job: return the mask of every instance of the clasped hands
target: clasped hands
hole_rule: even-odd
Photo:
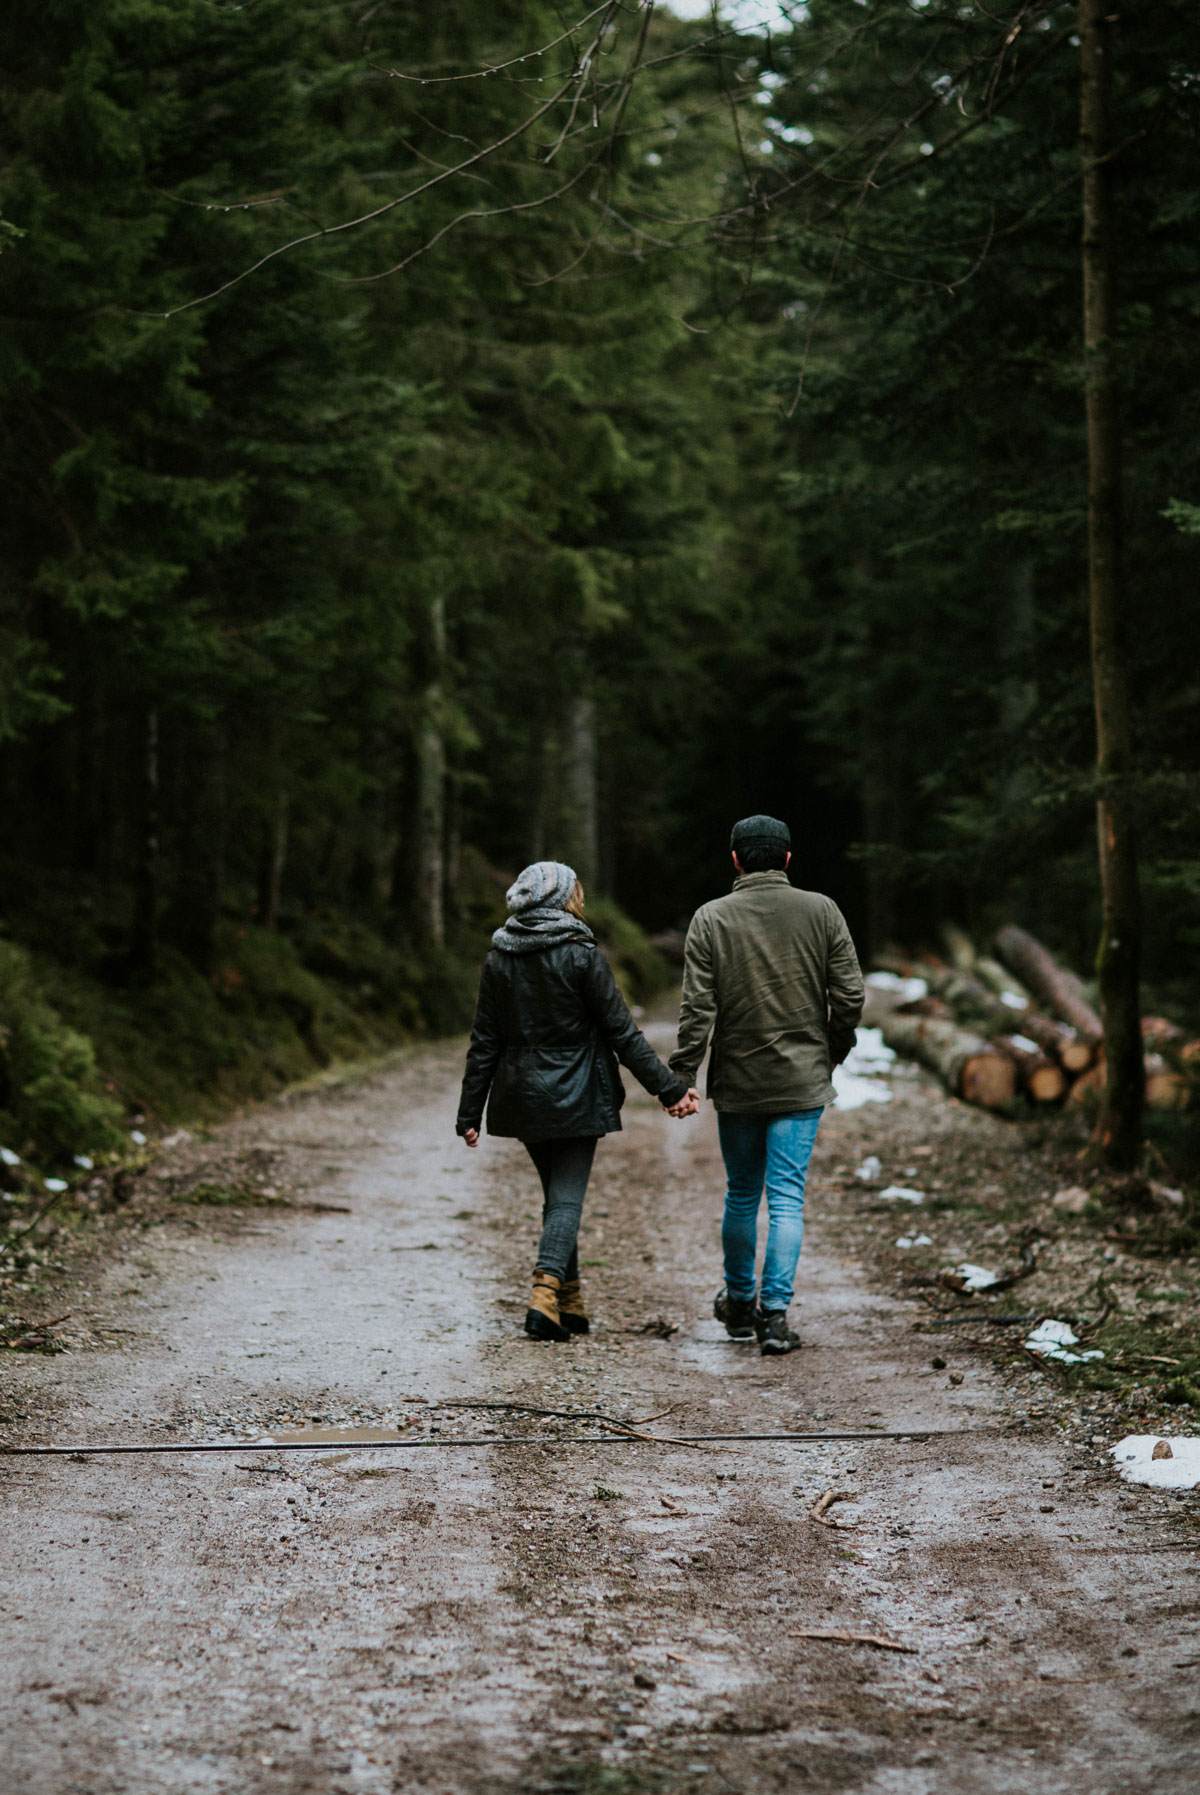
[[[683,1098],[672,1105],[664,1105],[665,1112],[670,1116],[676,1119],[681,1119],[697,1113],[700,1106],[700,1092],[694,1087],[690,1087]]]

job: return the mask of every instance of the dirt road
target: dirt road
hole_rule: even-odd
[[[534,1230],[534,1180],[519,1146],[490,1142],[471,1155],[452,1136],[459,1050],[438,1047],[361,1081],[264,1110],[224,1131],[223,1145],[308,1193],[351,1213],[223,1212],[218,1233],[172,1222],[143,1233],[79,1301],[102,1348],[8,1364],[0,1391],[7,1440],[200,1439],[386,1425],[439,1445],[378,1453],[350,1438],[338,1452],[4,1461],[3,1731],[4,1795],[314,1795],[528,1791],[876,1791],[880,1793],[1194,1791],[1200,1783],[1200,1637],[1195,1551],[1179,1550],[1168,1498],[1127,1489],[1053,1433],[1007,1415],[1005,1389],[979,1359],[935,1369],[910,1307],[877,1292],[848,1255],[834,1167],[873,1147],[929,1089],[900,1084],[894,1103],[826,1117],[814,1171],[799,1313],[805,1351],[776,1363],[727,1341],[711,1316],[721,1184],[713,1115],[674,1125],[638,1092],[598,1158],[581,1255],[597,1326],[591,1338],[554,1348],[519,1333]],[[877,1428],[945,1430],[933,1438],[833,1444],[453,1446],[462,1435],[572,1432],[568,1421],[437,1406],[470,1399],[649,1417],[660,1433]],[[876,1633],[913,1648],[907,1653],[804,1636],[804,1629]],[[846,1493],[820,1524],[809,1512],[827,1490]]]

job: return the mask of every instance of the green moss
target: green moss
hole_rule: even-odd
[[[286,1200],[250,1187],[212,1183],[201,1183],[189,1191],[176,1194],[175,1201],[211,1206],[286,1206]]]
[[[627,916],[612,900],[602,898],[586,902],[587,922],[610,959],[617,980],[628,999],[639,1004],[647,1002],[669,985],[672,978],[671,968],[637,923]]]
[[[10,942],[0,942],[0,1143],[47,1168],[68,1165],[75,1155],[99,1155],[118,1150],[125,1142],[116,1125],[120,1109],[100,1084],[92,1041],[64,1021],[41,987],[27,952]]]

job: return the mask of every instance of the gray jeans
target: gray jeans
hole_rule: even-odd
[[[540,1177],[544,1194],[543,1227],[535,1268],[553,1273],[565,1282],[578,1278],[577,1237],[584,1201],[598,1137],[590,1136],[524,1142]]]

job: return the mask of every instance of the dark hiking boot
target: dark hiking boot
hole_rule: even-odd
[[[762,1356],[781,1356],[798,1350],[802,1344],[800,1338],[788,1325],[786,1310],[765,1312],[759,1310],[755,1322],[755,1331],[760,1344]]]
[[[738,1299],[731,1297],[726,1289],[722,1289],[714,1300],[713,1311],[714,1317],[723,1324],[730,1339],[747,1342],[755,1338],[756,1303],[754,1299]]]
[[[539,1269],[534,1274],[530,1302],[524,1325],[525,1332],[532,1338],[548,1341],[564,1341],[570,1337],[568,1330],[561,1322],[558,1302],[561,1280],[555,1275]]]
[[[563,1281],[558,1292],[558,1310],[560,1324],[572,1334],[587,1334],[590,1330],[590,1322],[583,1304],[580,1280],[576,1278]]]

